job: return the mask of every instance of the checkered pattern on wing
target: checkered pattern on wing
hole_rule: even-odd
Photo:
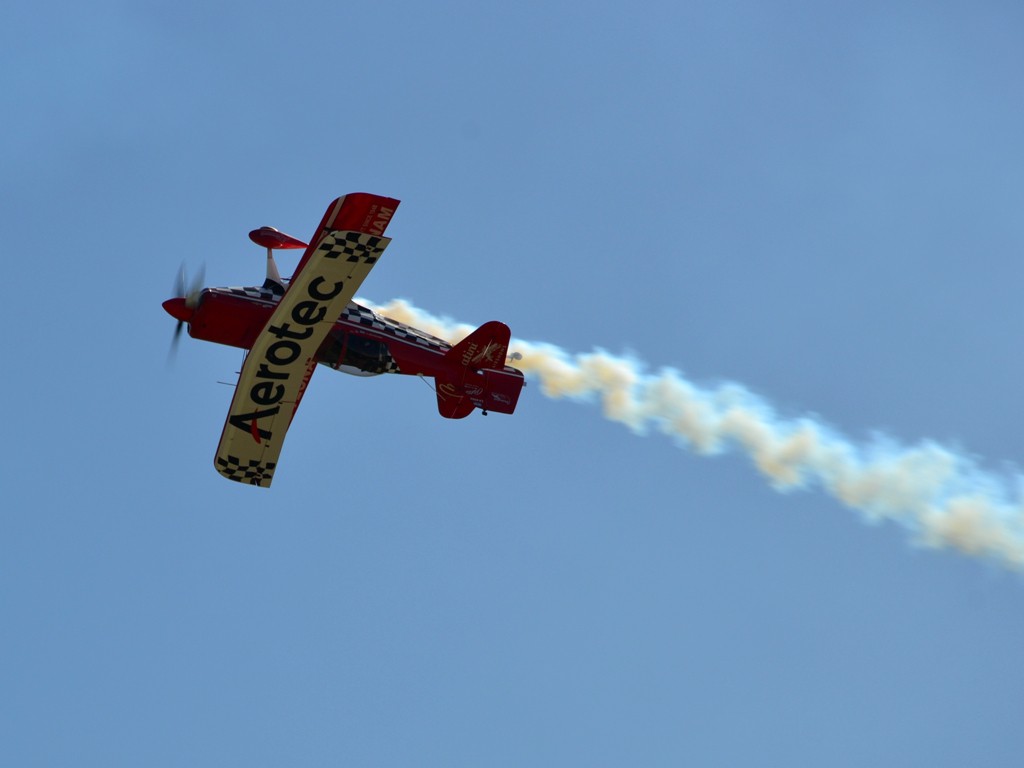
[[[358,232],[346,231],[333,233],[333,240],[326,238],[322,242],[319,247],[325,258],[335,258],[355,263],[360,261],[370,266],[374,265],[388,243],[381,237]]]
[[[343,311],[342,319],[348,320],[350,322],[367,325],[371,325],[376,317],[375,313],[368,308],[354,302],[350,302]]]
[[[452,346],[448,342],[409,326],[379,315],[367,308],[353,302],[348,305],[342,315],[340,319],[395,336],[404,340],[414,342],[422,346],[444,352]]]
[[[251,287],[233,287],[221,289],[213,289],[218,291],[228,293],[232,295],[271,302],[277,302],[280,298],[281,294],[269,288],[263,287],[249,286]]]
[[[258,485],[265,480],[269,482],[272,478],[273,472],[276,466],[276,462],[261,463],[258,459],[253,459],[243,462],[236,457],[229,455],[225,458],[218,456],[216,459],[218,471],[226,478],[242,483]]]
[[[447,351],[451,346],[449,343],[406,325],[384,318],[387,327],[393,335],[408,341],[412,341],[421,345],[427,347],[441,351]]]

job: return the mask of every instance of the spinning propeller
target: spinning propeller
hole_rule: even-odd
[[[178,320],[171,343],[168,359],[172,359],[176,354],[177,347],[183,327],[190,319],[194,311],[198,306],[205,276],[205,267],[200,267],[199,271],[194,275],[192,281],[188,284],[184,262],[177,274],[173,288],[174,298],[167,300],[163,304],[164,309]]]
[[[191,281],[187,280],[184,262],[176,275],[173,289],[174,297],[162,303],[163,308],[178,321],[173,335],[168,357],[168,363],[175,357],[182,329],[186,323],[190,323],[199,305],[205,277],[205,267],[201,267]],[[306,243],[271,227],[263,227],[248,233],[251,240],[267,249],[267,278],[263,286],[270,289],[278,296],[282,295],[285,289],[273,256],[273,249],[292,249],[307,248]]]

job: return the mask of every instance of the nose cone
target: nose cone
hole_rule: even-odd
[[[190,322],[193,315],[193,310],[186,305],[186,299],[180,297],[167,300],[162,305],[167,313],[176,319],[182,322]]]

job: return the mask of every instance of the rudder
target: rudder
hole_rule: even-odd
[[[465,418],[476,408],[504,413],[513,413],[523,382],[522,373],[505,365],[511,335],[508,326],[498,321],[490,321],[481,326],[445,353],[446,372],[435,377],[439,413],[446,418]]]

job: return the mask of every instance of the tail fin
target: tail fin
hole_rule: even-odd
[[[503,413],[513,413],[524,381],[522,373],[505,365],[510,336],[510,329],[502,322],[492,321],[483,325],[445,353],[446,372],[436,377],[438,405],[439,413],[447,418],[465,418],[476,408]]]
[[[446,358],[458,362],[462,367],[472,369],[500,369],[504,367],[508,347],[510,340],[510,330],[507,325],[498,321],[491,321],[484,324],[448,351]]]

